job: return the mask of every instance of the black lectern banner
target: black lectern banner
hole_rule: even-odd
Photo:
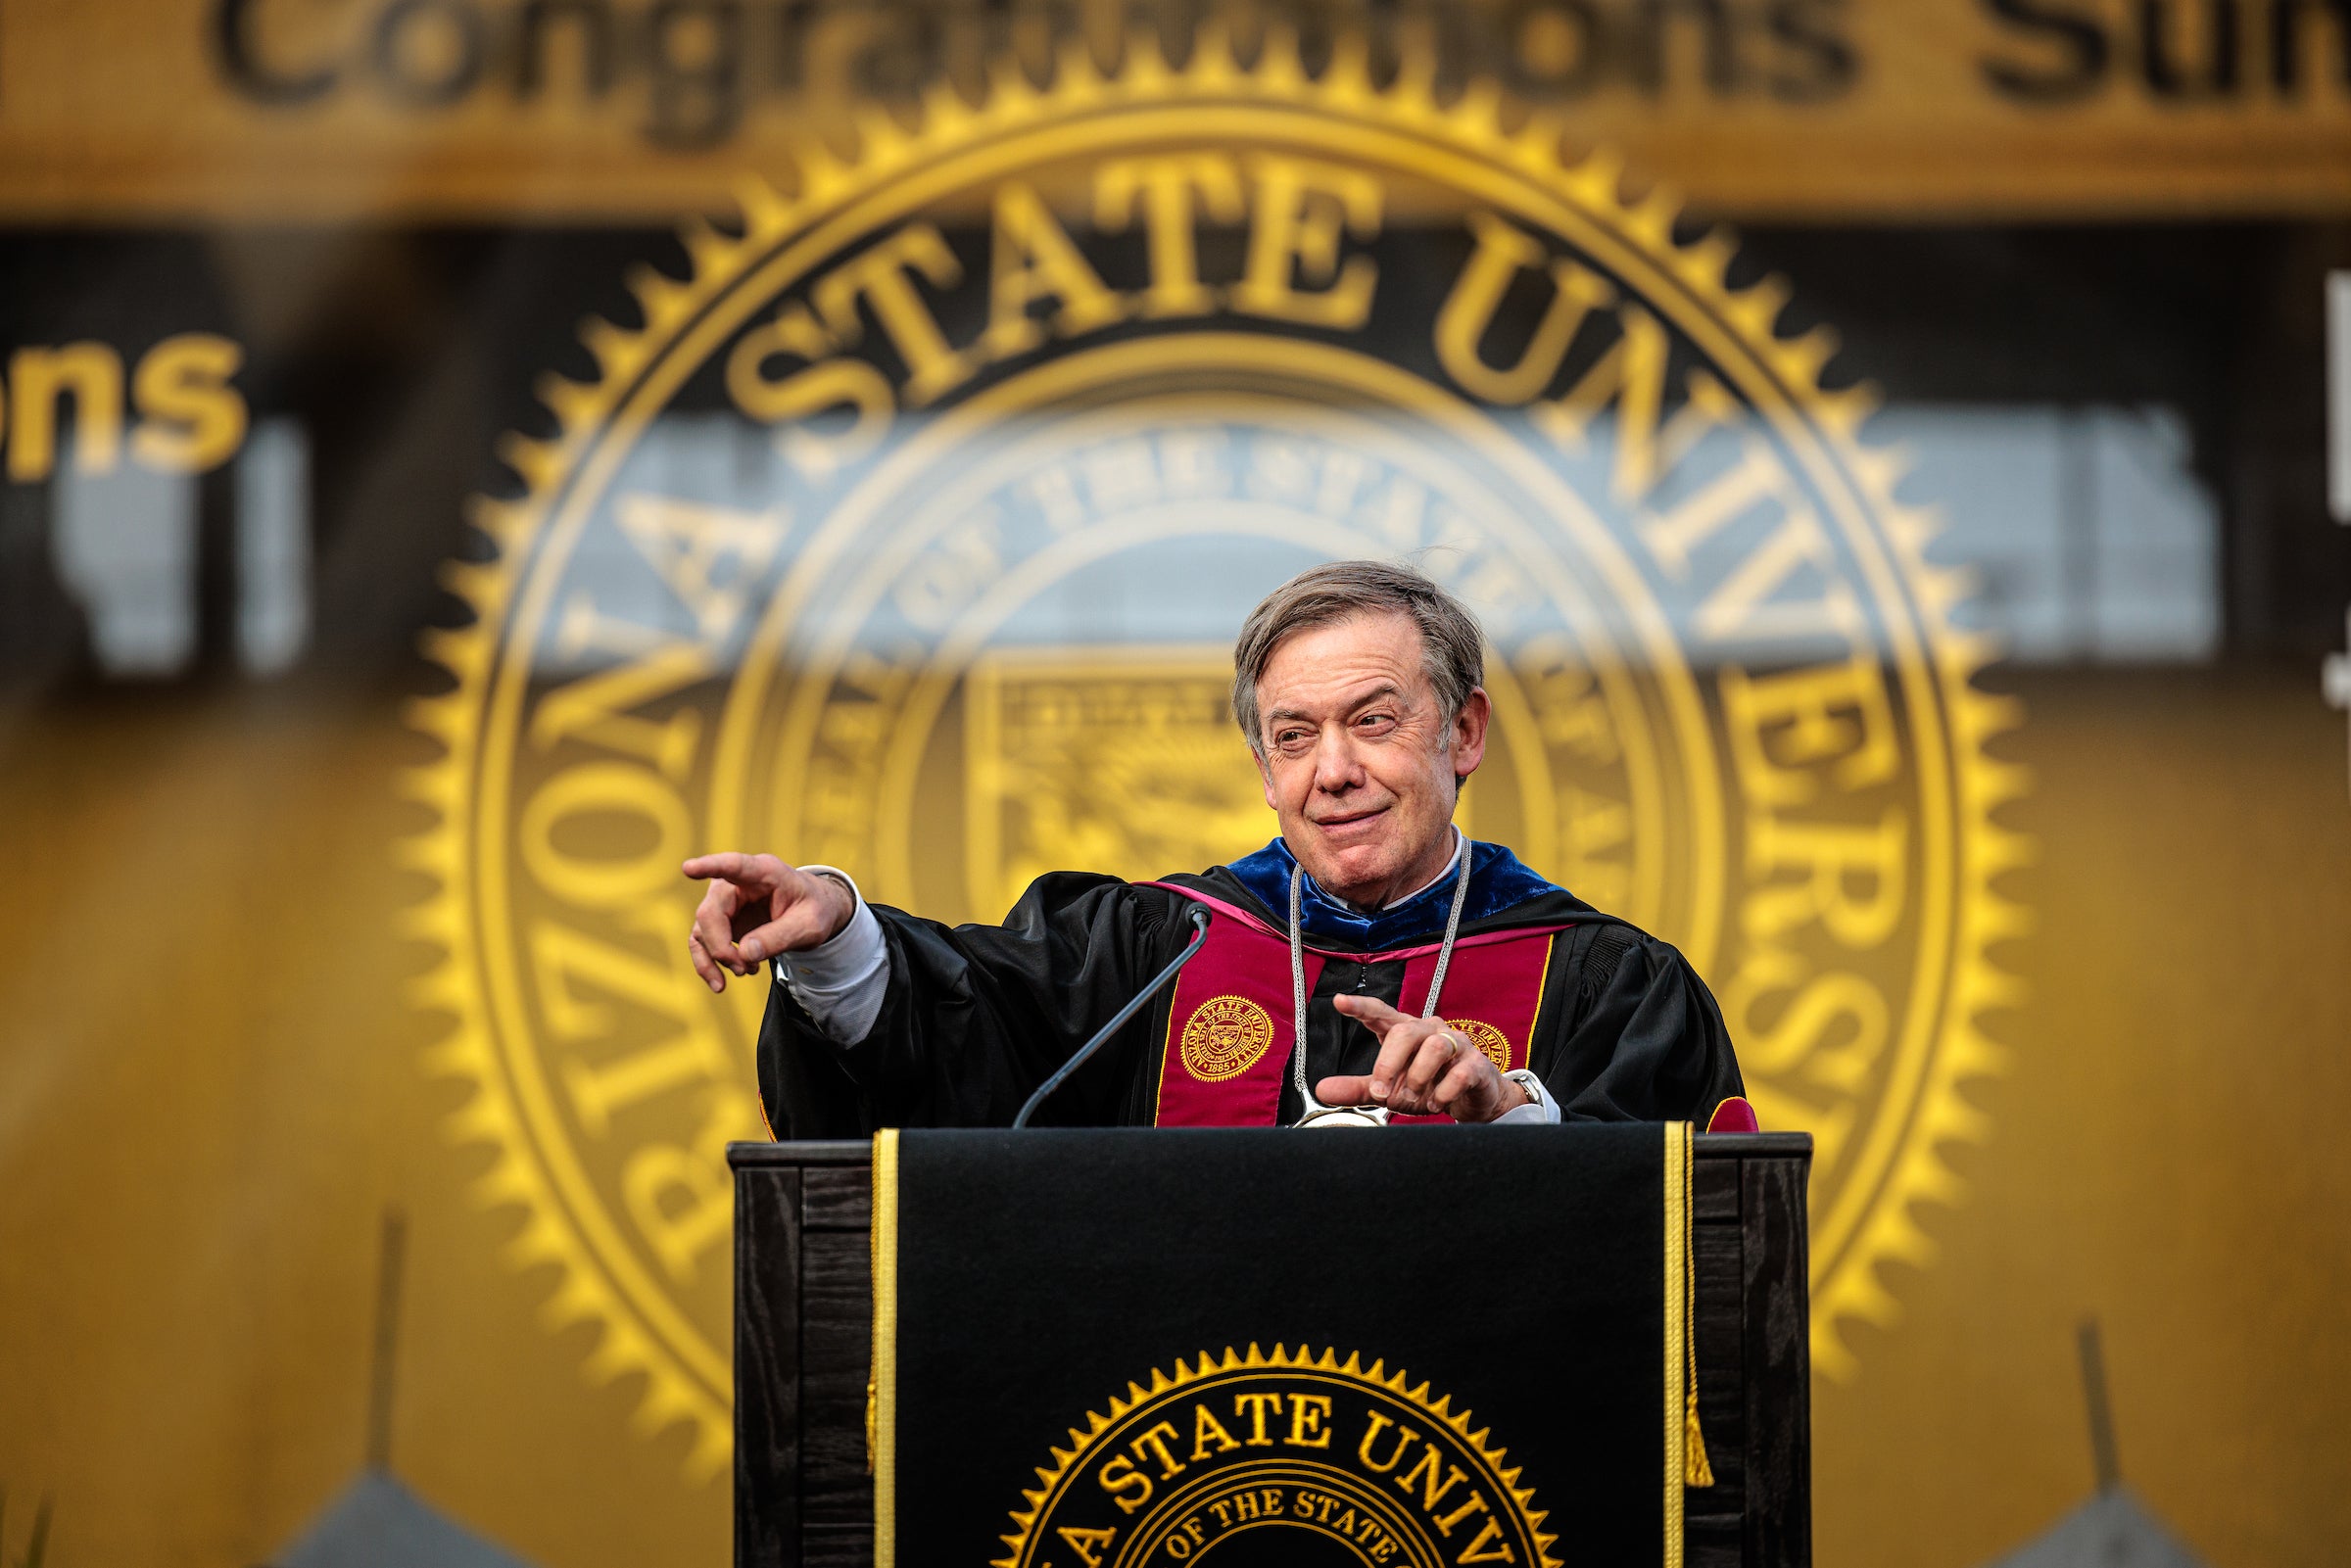
[[[1688,1127],[1643,1126],[1487,1129],[1418,1128],[1312,1136],[1280,1131],[932,1131],[882,1134],[875,1145],[875,1492],[878,1568],[1176,1568],[1213,1551],[1215,1568],[1679,1562],[1682,1554]]]

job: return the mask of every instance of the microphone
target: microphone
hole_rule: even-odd
[[[1212,918],[1208,907],[1194,903],[1188,915],[1196,932],[1184,950],[1033,1092],[1010,1125],[1016,1130],[1026,1127],[1034,1112],[1126,1022],[1162,990],[1204,946]]]

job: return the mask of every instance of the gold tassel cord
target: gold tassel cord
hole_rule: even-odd
[[[1687,1487],[1703,1489],[1715,1484],[1701,1425],[1698,1405],[1695,1299],[1694,1145],[1692,1158],[1683,1162],[1684,1284],[1685,1288],[1684,1336],[1686,1366],[1684,1410],[1684,1482]]]
[[[1697,1489],[1709,1488],[1715,1484],[1700,1424],[1695,1389],[1687,1397],[1685,1415],[1685,1455],[1684,1476],[1685,1486]]]

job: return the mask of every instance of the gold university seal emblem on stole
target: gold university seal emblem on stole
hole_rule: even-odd
[[[1247,1071],[1265,1053],[1275,1035],[1272,1022],[1264,1008],[1248,998],[1223,994],[1201,1003],[1182,1026],[1178,1053],[1185,1068],[1195,1078],[1210,1082],[1222,1081]]]

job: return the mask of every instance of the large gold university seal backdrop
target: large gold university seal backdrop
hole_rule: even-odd
[[[686,854],[732,846],[844,867],[874,898],[948,919],[997,919],[1033,874],[1066,866],[1146,877],[1230,859],[1273,832],[1223,699],[1232,632],[1265,590],[1319,558],[1410,555],[1472,602],[1487,626],[1499,742],[1463,800],[1467,825],[1570,888],[1681,945],[1723,1002],[1763,1124],[1813,1132],[1815,1354],[1832,1374],[1850,1365],[1840,1325],[1892,1313],[1877,1266],[1926,1253],[1911,1208],[1951,1192],[1937,1145],[1976,1130],[1957,1085],[1993,1065],[1976,1019],[2007,994],[1985,950],[2019,920],[1990,884],[2018,852],[1991,816],[2018,783],[1984,747],[2015,715],[1970,686],[1988,651],[1950,624],[1960,580],[1926,560],[1930,522],[1894,499],[1896,461],[1860,442],[1867,392],[1823,388],[1826,334],[1779,339],[1780,283],[1732,287],[1728,237],[1681,232],[1667,198],[1628,200],[1610,160],[1571,155],[1552,119],[1511,120],[1485,86],[1446,100],[1411,69],[1380,81],[1349,45],[1312,68],[1278,35],[1244,59],[1210,35],[1178,66],[1137,42],[1113,69],[1073,51],[1044,85],[1007,69],[978,107],[942,87],[912,125],[875,112],[847,159],[813,145],[795,168],[746,182],[739,218],[687,231],[688,275],[634,276],[642,320],[584,328],[599,378],[544,384],[555,434],[507,446],[525,493],[478,509],[495,558],[449,568],[476,622],[432,643],[456,684],[418,712],[447,754],[413,783],[440,820],[411,852],[440,884],[415,926],[446,952],[418,996],[456,1021],[432,1065],[475,1085],[454,1130],[501,1151],[484,1197],[524,1212],[517,1261],[560,1266],[552,1318],[601,1325],[592,1375],[642,1377],[644,1429],[691,1428],[690,1473],[715,1474],[729,1443],[726,1141],[761,1133],[750,1067],[761,986],[710,997],[685,964]]]

